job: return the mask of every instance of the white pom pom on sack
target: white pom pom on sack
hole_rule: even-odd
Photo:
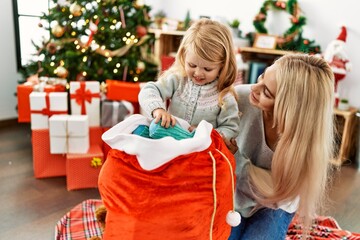
[[[227,224],[228,224],[233,227],[234,227],[238,226],[241,222],[241,216],[238,212],[234,211],[233,212],[232,210],[227,213],[226,220]]]

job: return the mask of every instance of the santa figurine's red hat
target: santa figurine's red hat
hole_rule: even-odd
[[[346,42],[347,32],[346,27],[344,26],[341,27],[341,32],[338,37],[337,40],[342,40],[340,41]]]

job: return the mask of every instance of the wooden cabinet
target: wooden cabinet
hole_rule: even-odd
[[[283,55],[288,54],[286,53],[291,53],[291,51],[287,51],[272,49],[266,49],[250,47],[242,47],[238,49],[240,53],[244,62],[253,61],[261,62],[265,62],[267,65],[271,65],[273,62],[275,60]]]
[[[241,47],[238,49],[243,61],[247,66],[243,68],[244,70],[242,73],[242,82],[252,84],[257,82],[258,76],[262,74],[266,67],[270,65],[278,58],[288,53],[292,53],[289,51],[285,51],[273,49],[267,49],[251,47]]]
[[[332,162],[336,165],[340,165],[349,160],[353,152],[356,140],[356,133],[357,125],[356,116],[357,108],[351,108],[345,111],[337,109],[334,109],[336,130],[335,135],[337,146],[336,152],[337,156]]]
[[[154,53],[159,63],[159,69],[161,69],[161,57],[163,56],[167,56],[171,53],[176,53],[177,51],[185,31],[167,31],[159,29],[149,29],[148,32],[154,34],[155,38]]]

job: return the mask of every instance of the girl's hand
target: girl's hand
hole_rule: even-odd
[[[155,120],[155,123],[158,123],[161,119],[161,126],[167,128],[171,125],[172,126],[174,126],[176,124],[176,120],[173,116],[163,109],[159,108],[161,109],[155,109],[152,114]]]
[[[188,129],[189,132],[193,132],[196,128],[196,126],[190,126]]]
[[[224,141],[227,147],[233,155],[234,154],[238,151],[238,149],[237,143],[236,139],[233,138],[229,140],[225,138],[223,138]]]

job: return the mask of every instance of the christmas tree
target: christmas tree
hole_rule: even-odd
[[[155,40],[154,36],[147,33],[147,29],[151,22],[148,13],[152,9],[140,0],[54,0],[47,14],[42,15],[39,27],[44,27],[50,31],[50,39],[44,40],[41,46],[35,46],[37,50],[36,59],[26,65],[23,74],[27,77],[35,74],[39,76],[65,78],[69,81],[82,80],[97,80],[101,82],[107,79],[113,79],[131,82],[155,80],[158,69],[158,63],[151,50]]]

